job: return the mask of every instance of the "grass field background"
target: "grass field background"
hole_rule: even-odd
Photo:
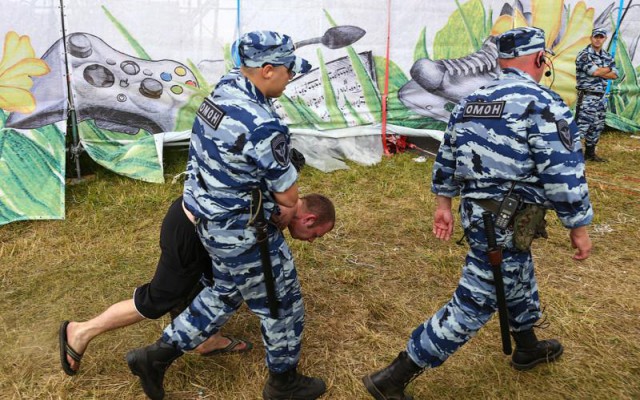
[[[167,316],[103,335],[90,343],[78,375],[68,378],[60,369],[57,333],[61,320],[87,320],[118,300],[130,298],[135,287],[151,279],[159,253],[158,243],[160,223],[170,203],[182,192],[182,182],[171,183],[171,177],[185,169],[186,151],[168,150],[164,172],[170,177],[165,184],[151,184],[125,178],[95,166],[95,178],[66,189],[66,220],[19,222],[0,227],[0,399],[144,399],[137,377],[131,375],[123,358],[128,350],[154,342],[169,320]],[[332,198],[338,211],[335,230],[312,244],[289,240],[295,256],[306,306],[306,324],[300,371],[326,379],[328,391],[324,399],[339,400],[367,399],[360,377],[389,363],[404,347],[412,329],[448,301],[458,281],[466,247],[454,244],[462,232],[457,224],[454,241],[438,242],[430,232],[435,201],[429,189],[432,158],[425,163],[414,162],[416,155],[407,153],[387,158],[372,168],[354,165],[349,169],[326,174],[305,166],[299,181],[302,193],[319,192]],[[638,301],[640,242],[640,141],[626,134],[606,133],[598,151],[611,162],[586,166],[595,218],[589,229],[595,248],[590,259],[575,262],[567,233],[554,215],[548,215],[550,239],[534,242],[533,250],[542,303],[550,326],[537,332],[540,338],[559,337],[566,349],[559,362],[523,373],[513,370],[501,350],[497,318],[492,319],[480,333],[438,369],[425,372],[406,391],[419,399],[640,399],[640,305]],[[244,305],[223,331],[252,340],[256,346],[251,353],[210,358],[187,355],[175,362],[166,374],[166,399],[259,399],[267,373],[257,320]]]

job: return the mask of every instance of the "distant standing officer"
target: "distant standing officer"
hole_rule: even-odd
[[[213,93],[206,98],[198,110],[192,130],[184,194],[184,206],[197,220],[197,231],[213,262],[214,286],[205,288],[187,309],[166,328],[161,339],[149,346],[131,351],[127,356],[129,367],[140,379],[145,393],[154,400],[164,397],[163,380],[165,369],[185,351],[193,349],[221,328],[243,302],[260,318],[269,376],[262,393],[265,400],[296,399],[316,399],[326,391],[325,383],[320,379],[305,376],[297,372],[304,324],[304,309],[300,287],[291,252],[280,230],[269,224],[266,259],[271,262],[271,269],[264,266],[255,221],[262,211],[267,221],[277,212],[278,205],[293,209],[288,215],[292,218],[298,205],[297,171],[290,161],[290,132],[272,107],[272,99],[281,96],[290,80],[297,73],[307,73],[311,67],[307,61],[294,55],[294,43],[289,36],[269,31],[255,31],[243,35],[232,45],[232,53],[237,54],[241,65],[221,78]],[[333,211],[328,218],[317,223],[312,239],[323,235],[333,228],[335,216]],[[276,302],[267,301],[270,291],[276,298]],[[270,270],[273,276],[268,282],[264,272]],[[277,315],[272,315],[270,307],[276,305]],[[290,224],[286,219],[279,222],[283,226]],[[268,290],[271,282],[275,291]]]
[[[585,159],[597,162],[603,162],[607,160],[596,155],[596,148],[605,124],[605,93],[607,85],[607,80],[617,79],[618,75],[614,60],[611,56],[603,47],[607,37],[606,30],[602,28],[595,28],[592,32],[590,45],[578,53],[576,60],[576,75],[578,95],[576,110],[576,119],[581,138],[585,140]]]
[[[434,215],[433,232],[438,239],[449,240],[453,231],[452,197],[461,195],[459,212],[466,239],[470,247],[458,286],[449,302],[414,330],[404,351],[387,367],[363,378],[366,389],[377,400],[406,400],[404,389],[411,379],[426,369],[437,367],[476,334],[495,312],[497,304],[493,275],[487,254],[487,236],[484,230],[483,212],[491,212],[493,221],[501,202],[509,191],[521,200],[514,218],[527,214],[526,225],[538,231],[544,222],[544,208],[553,208],[564,226],[569,229],[572,246],[577,249],[574,259],[587,259],[591,250],[591,243],[586,227],[594,217],[589,199],[578,135],[571,111],[553,91],[538,84],[545,67],[545,40],[543,31],[533,26],[509,30],[498,37],[499,62],[502,72],[492,83],[475,91],[454,108],[433,168],[432,189],[436,196],[437,207]],[[538,340],[533,329],[541,314],[538,293],[529,241],[515,239],[518,233],[515,222],[495,232],[503,253],[502,272],[511,333],[517,343],[511,362],[516,369],[527,370],[538,364],[556,360],[564,350],[557,340]]]

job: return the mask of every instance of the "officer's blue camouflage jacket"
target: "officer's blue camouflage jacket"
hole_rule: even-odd
[[[184,199],[187,209],[198,218],[220,222],[236,216],[249,215],[252,188],[260,187],[265,197],[265,216],[268,220],[276,207],[270,192],[284,192],[294,184],[297,178],[297,172],[289,160],[290,136],[289,131],[272,108],[271,100],[266,97],[236,68],[222,78],[211,95],[206,98],[197,112],[192,132],[184,191]]]
[[[604,94],[607,86],[607,79],[601,77],[593,76],[593,74],[599,67],[611,67],[613,72],[619,74],[615,66],[615,62],[611,55],[603,49],[597,54],[589,44],[585,49],[581,50],[576,59],[576,76],[577,84],[576,88],[579,90],[586,90]]]
[[[499,77],[486,87],[482,87],[460,102],[454,109],[433,167],[432,180],[432,192],[447,197],[462,196],[468,198],[501,200],[508,191],[512,182],[517,182],[514,191],[526,202],[553,208],[564,226],[568,228],[578,227],[590,223],[593,216],[584,171],[585,167],[576,126],[571,112],[558,95],[535,82],[529,75],[516,69],[505,69]]]

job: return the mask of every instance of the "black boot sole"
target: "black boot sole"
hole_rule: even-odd
[[[145,366],[140,366],[146,364],[146,357],[142,356],[141,358],[139,355],[140,349],[130,351],[126,355],[126,360],[132,374],[139,377],[141,385],[145,394],[152,400],[163,400],[165,392],[162,388],[159,390],[150,386],[150,381],[154,380],[149,377],[149,373]]]
[[[533,368],[537,365],[543,363],[549,363],[557,360],[563,353],[564,348],[561,346],[557,352],[550,354],[545,358],[540,358],[526,364],[522,364],[511,361],[511,364],[513,368],[520,371],[524,371],[529,370]]]
[[[286,400],[313,400],[317,399],[323,395],[326,391],[326,390],[321,393],[311,398],[307,397],[288,396],[287,395]],[[270,395],[263,392],[263,400],[283,400],[286,398],[282,397],[275,397]]]
[[[373,382],[369,374],[361,379],[363,383],[368,392],[377,400],[391,400],[382,393],[380,391],[377,387]],[[413,400],[413,396],[404,395],[403,400]]]
[[[319,392],[313,394],[307,393],[303,395],[294,393],[288,394],[284,393],[276,394],[269,394],[267,388],[263,389],[263,400],[314,400],[319,398],[326,393],[326,384],[322,381],[322,387]]]
[[[380,392],[372,381],[369,375],[362,377],[362,380],[365,387],[370,394],[377,400],[387,400],[387,398],[381,393]]]

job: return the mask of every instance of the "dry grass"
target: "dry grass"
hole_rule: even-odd
[[[67,189],[67,221],[22,222],[0,227],[0,343],[0,399],[144,399],[136,377],[130,374],[123,357],[129,349],[154,342],[168,319],[147,322],[99,337],[88,348],[80,373],[71,379],[62,373],[58,359],[57,330],[62,319],[88,319],[112,303],[130,297],[134,287],[148,280],[156,266],[159,225],[170,202],[181,192],[181,184],[154,185],[122,178],[98,167],[96,179]],[[412,330],[448,300],[456,286],[466,247],[436,241],[431,234],[431,219],[434,203],[428,185],[432,160],[423,165],[412,161],[413,155],[406,154],[387,159],[375,167],[352,166],[351,170],[325,174],[305,167],[301,180],[303,192],[317,191],[331,196],[337,207],[339,221],[333,232],[315,243],[292,242],[305,297],[307,321],[301,367],[302,371],[325,378],[329,387],[326,399],[367,399],[360,376],[387,364],[403,348]],[[597,216],[590,230],[596,248],[591,258],[582,263],[574,262],[566,231],[552,217],[551,238],[533,245],[541,294],[550,326],[538,336],[560,338],[567,349],[560,362],[524,373],[514,371],[501,351],[497,320],[493,320],[442,367],[423,374],[407,390],[418,398],[559,399],[640,399],[640,308],[637,298],[640,276],[636,263],[640,238],[640,180],[636,172],[640,161],[640,140],[610,133],[604,137],[600,152],[612,162],[588,165],[591,194]],[[258,345],[250,354],[204,359],[189,354],[176,362],[168,372],[165,385],[168,399],[259,399],[266,372],[257,319],[244,306],[225,328],[227,332],[248,338]],[[172,150],[168,158],[167,173],[176,174],[184,167],[185,152]]]

